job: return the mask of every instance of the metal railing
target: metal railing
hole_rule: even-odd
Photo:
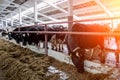
[[[39,26],[43,25],[42,26],[44,25],[44,31],[13,31],[13,33],[34,33],[45,34],[45,53],[48,54],[47,45],[48,47],[47,42],[47,35],[52,34],[70,34],[83,35],[108,35],[113,36],[117,35],[118,36],[119,35],[120,37],[120,33],[115,33],[107,32],[109,33],[103,32],[77,32],[65,31],[63,32],[59,31],[61,32],[51,31],[47,31],[47,26],[53,24],[60,24],[67,23],[80,22],[85,22],[90,21],[88,22],[93,21],[99,21],[103,20],[101,21],[106,20],[114,20],[112,19],[116,20],[114,19],[120,19],[120,16],[117,17],[105,18],[94,19],[82,20],[71,21],[57,22],[51,23],[41,24],[37,24],[29,26],[26,27]],[[22,27],[24,27],[23,25]]]

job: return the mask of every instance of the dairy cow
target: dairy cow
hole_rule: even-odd
[[[11,33],[12,39],[13,37],[16,41],[18,43],[22,42],[24,46],[25,45],[28,43],[30,45],[34,43],[37,47],[39,45],[40,47],[39,43],[41,40],[44,44],[45,41],[45,34],[42,34],[34,32],[35,31],[44,31],[44,26],[28,26],[24,27],[21,27],[14,29],[12,35]],[[61,26],[55,27],[57,26],[52,27],[54,26],[50,27],[48,25],[47,30],[48,31],[63,31],[63,27],[62,29]],[[53,34],[48,34],[47,37],[47,41],[50,41],[52,36],[55,35]],[[59,36],[59,34],[54,34],[57,35],[56,37],[57,39],[55,40],[58,40],[59,37],[59,40],[62,39],[63,35],[60,34]],[[24,32],[20,33],[22,32],[14,33],[14,31],[28,31],[26,32],[22,33]],[[44,45],[42,46],[45,47]]]
[[[76,67],[78,71],[78,72],[83,73],[84,71],[84,59],[85,49],[89,49],[93,48],[98,45],[99,45],[102,50],[104,49],[104,38],[107,36],[103,35],[88,35],[90,34],[85,35],[79,34],[81,35],[75,34],[69,34],[66,39],[67,43],[67,47],[68,47],[69,54],[71,57],[73,63]],[[75,23],[70,30],[72,32],[109,32],[110,29],[109,26],[105,25],[93,24],[87,24]],[[104,56],[103,57],[101,53],[100,58],[101,56],[101,62],[104,62],[105,61]]]
[[[22,43],[24,46],[28,44],[27,43],[30,45],[34,43],[35,44],[37,45],[39,42],[39,41],[44,39],[44,34],[39,34],[33,31],[43,31],[44,30],[44,26],[25,26],[27,27],[22,27],[16,28],[14,29],[11,35],[13,39],[14,38],[15,39],[17,43],[23,42]],[[17,32],[14,31],[21,31],[19,32],[15,33]],[[22,31],[26,31],[24,32],[20,32]]]
[[[58,51],[63,51],[64,48],[63,47],[64,42],[65,44],[65,39],[64,41],[66,34],[54,34],[51,38],[50,43],[51,41],[52,47],[52,49]],[[67,31],[67,28],[62,26],[63,25],[59,25],[55,26],[52,26],[53,31],[62,32]]]

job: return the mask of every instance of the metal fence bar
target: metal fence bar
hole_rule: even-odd
[[[120,19],[120,16],[116,17],[112,17],[108,18],[101,18],[93,19],[81,20],[69,21],[59,22],[47,23],[46,22],[47,25],[52,24],[58,24],[65,23],[78,22],[85,22],[98,21],[102,21],[100,20],[104,21],[102,20],[107,20]],[[37,24],[40,25],[46,25],[44,24]],[[37,26],[37,25],[36,24],[36,26]]]
[[[65,23],[68,24],[66,23],[77,22],[86,22],[90,21],[88,22],[93,21],[107,20],[120,19],[120,16],[117,17],[105,18],[93,19],[85,20],[81,20],[71,21],[57,22],[42,24],[37,24],[29,26],[26,27],[31,27],[44,25],[45,26],[45,30],[43,31],[13,31],[13,33],[34,33],[45,34],[45,52],[48,56],[48,52],[47,45],[48,47],[47,39],[47,35],[52,34],[70,34],[83,35],[105,35],[116,36],[120,36],[120,33],[115,33],[107,32],[109,33],[103,32],[72,32],[68,31],[70,32],[66,31],[62,32],[51,31],[47,31],[47,25],[54,24],[60,24],[63,23],[61,24]],[[22,27],[24,26],[19,26]]]
[[[45,34],[45,52],[47,56],[48,54],[48,50],[47,47],[48,49],[47,37],[48,39],[46,32]],[[45,25],[45,33],[47,30],[47,25]]]
[[[116,16],[118,17],[114,17],[102,18],[90,19],[85,20],[81,20],[69,21],[56,22],[46,23],[40,24],[42,23],[38,24],[40,23],[33,25],[27,27],[29,27],[34,26],[39,26],[44,25],[48,24],[46,25],[55,24],[67,23],[76,22],[88,22],[95,21],[99,21],[103,20],[101,21],[107,20],[111,20],[120,19],[120,16]],[[25,26],[20,26],[23,27]]]
[[[52,34],[71,34],[84,35],[107,35],[120,36],[120,33],[116,33],[106,32],[69,32],[65,31],[63,32],[49,31],[19,31],[21,32],[17,31],[13,31],[13,33],[34,33],[45,34],[49,34],[47,35]]]

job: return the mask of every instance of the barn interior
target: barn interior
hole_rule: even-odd
[[[51,49],[51,43],[46,40],[45,43],[45,48],[39,48],[35,45],[31,45],[23,46],[21,43],[19,44],[16,43],[15,40],[9,40],[9,39],[8,35],[4,36],[2,36],[2,32],[4,31],[7,33],[12,32],[14,29],[24,27],[39,26],[43,25],[52,26],[57,26],[61,25],[66,28],[69,29],[73,23],[92,24],[109,25],[111,28],[110,34],[116,35],[120,35],[118,32],[117,34],[111,33],[118,27],[120,27],[120,0],[0,0],[0,29],[1,33],[0,38],[0,70],[0,80],[17,80],[15,79],[22,80],[74,80],[119,80],[120,78],[120,73],[119,75],[120,70],[118,67],[120,67],[119,63],[119,59],[117,64],[117,59],[115,59],[115,55],[114,52],[115,52],[117,48],[117,44],[115,43],[115,39],[113,38],[110,39],[110,44],[108,39],[105,42],[107,48],[110,48],[110,54],[109,56],[105,58],[107,59],[106,64],[100,64],[99,62],[95,61],[95,62],[87,60],[85,62],[85,66],[86,72],[82,74],[78,73],[71,60],[68,54],[68,50],[66,45],[64,43],[64,51],[57,51],[49,49],[47,49],[47,44]],[[72,33],[65,31],[66,32],[62,32],[54,31],[56,32],[44,31],[46,32],[42,31],[37,32],[35,31],[31,33],[35,33],[48,34],[54,33],[52,34],[72,34]],[[97,53],[101,52],[98,47],[95,47],[95,54],[94,59],[97,55],[98,57]],[[88,33],[74,33],[77,34],[90,34]],[[25,68],[20,71],[22,72],[19,71],[20,67]],[[85,52],[87,53],[85,54],[90,53],[90,50],[89,50]],[[36,55],[36,53],[39,54],[46,54],[44,55]],[[15,63],[10,64],[12,61],[16,63],[14,64]],[[18,72],[20,77],[15,77],[19,75],[17,74]],[[25,54],[21,56],[22,53],[27,53]],[[89,58],[90,54],[86,56]],[[43,42],[40,42],[42,45],[43,46]],[[117,68],[116,69],[116,64],[118,65]],[[14,65],[18,67],[10,66]],[[27,74],[29,74],[28,76],[24,76]],[[13,56],[9,56],[9,55],[9,54]],[[25,71],[23,75],[22,73]],[[39,64],[44,63],[41,65]],[[68,69],[65,68],[68,67]],[[16,32],[17,33],[20,31]],[[94,34],[96,33],[91,33]],[[16,48],[16,53],[15,51]],[[7,69],[8,66],[8,71]]]
[[[5,28],[18,26],[22,25],[21,26],[33,25],[35,22],[40,23],[44,23],[59,22],[63,22],[68,20],[68,16],[74,15],[73,16],[73,20],[79,20],[81,21],[86,20],[97,19],[101,19],[101,20],[92,21],[88,21],[90,23],[96,23],[115,24],[112,26],[116,27],[116,26],[119,22],[119,18],[120,10],[119,12],[120,7],[120,5],[119,7],[120,1],[118,0],[115,1],[111,0],[83,0],[85,1],[79,0],[74,0],[70,2],[68,1],[70,0],[36,0],[38,1],[30,0],[1,0],[0,3],[0,23],[1,27]],[[110,18],[105,21],[104,18]],[[110,19],[111,18],[113,18],[115,19]],[[87,23],[87,21],[84,21],[85,22]],[[72,3],[72,8],[71,6]]]

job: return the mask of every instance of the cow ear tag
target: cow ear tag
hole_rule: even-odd
[[[79,57],[80,57],[79,52],[76,52],[76,56]]]

